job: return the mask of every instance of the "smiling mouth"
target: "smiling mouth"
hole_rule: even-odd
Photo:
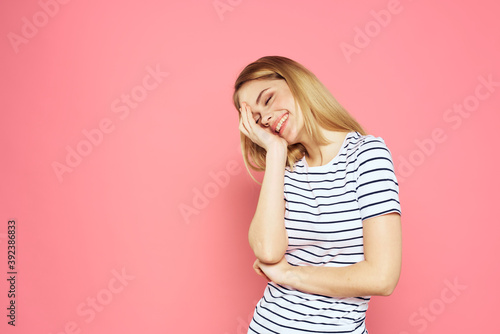
[[[289,114],[285,114],[278,123],[275,129],[275,132],[278,133],[279,133],[283,124],[288,118]]]

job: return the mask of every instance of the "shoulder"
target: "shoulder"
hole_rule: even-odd
[[[372,135],[360,135],[359,133],[355,133],[358,135],[354,137],[355,141],[355,145],[357,150],[358,155],[364,154],[368,154],[373,151],[377,152],[381,150],[389,152],[389,150],[383,138],[379,137],[376,137]]]
[[[352,160],[354,163],[355,174],[359,177],[367,173],[369,173],[373,175],[378,174],[383,171],[385,171],[394,174],[394,168],[391,153],[384,140],[380,137],[376,137],[372,135],[363,135],[357,134],[355,141],[353,144]],[[379,173],[372,173],[377,172]]]
[[[360,143],[356,152],[356,167],[355,172],[357,183],[356,191],[363,220],[387,213],[396,212],[401,214],[399,199],[399,187],[394,170],[391,154],[385,142],[382,138],[369,135],[365,136],[361,136]]]
[[[386,159],[392,163],[391,153],[384,140],[380,137],[376,137],[372,135],[361,135],[357,133],[352,144],[353,145],[354,155],[357,161],[358,166],[362,165],[362,164],[374,159]]]

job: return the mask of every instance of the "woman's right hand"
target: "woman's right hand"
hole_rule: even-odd
[[[284,149],[286,153],[287,145],[286,140],[276,134],[270,133],[269,128],[265,128],[257,124],[253,118],[250,108],[245,102],[242,102],[240,110],[241,114],[240,122],[239,127],[240,131],[251,140],[251,141],[265,149],[267,152],[275,147]]]

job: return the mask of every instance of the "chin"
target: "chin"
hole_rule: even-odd
[[[287,135],[282,137],[288,144],[289,145],[293,145],[298,143],[297,137],[292,134],[287,134]]]

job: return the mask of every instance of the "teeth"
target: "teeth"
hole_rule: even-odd
[[[284,115],[277,125],[275,131],[279,133],[280,129],[283,124],[288,118],[288,114],[287,114],[285,115]]]

